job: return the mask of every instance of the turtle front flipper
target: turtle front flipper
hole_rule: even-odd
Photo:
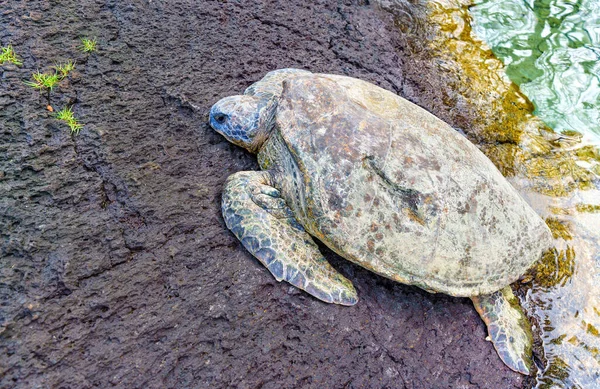
[[[346,305],[354,305],[358,300],[356,292],[351,282],[336,271],[323,257],[311,237],[297,221],[290,209],[279,195],[279,191],[271,185],[271,173],[264,171],[257,172],[238,172],[228,178],[223,192],[222,203],[222,211],[226,225],[236,236],[248,251],[254,255],[273,275],[279,281],[284,280],[325,302]]]
[[[532,355],[532,346],[533,340],[530,322],[524,314],[517,298],[512,292],[509,285],[501,290],[489,295],[476,296],[471,298],[477,311],[487,326],[490,339],[502,360],[510,369],[529,376],[533,364]]]

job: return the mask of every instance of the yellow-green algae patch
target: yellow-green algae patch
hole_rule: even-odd
[[[470,1],[452,0],[439,0],[429,3],[429,21],[440,28],[427,49],[456,95],[447,97],[445,105],[462,104],[475,114],[475,119],[463,128],[467,135],[495,164],[546,222],[554,234],[555,247],[547,251],[531,271],[534,278],[523,302],[529,313],[543,323],[541,334],[547,363],[545,370],[538,375],[538,388],[594,387],[599,379],[592,373],[600,371],[600,363],[598,359],[600,318],[600,273],[597,266],[600,261],[600,152],[597,145],[586,144],[583,136],[574,130],[556,133],[533,115],[534,106],[506,76],[502,62],[494,56],[489,47],[475,37],[471,28]]]
[[[577,204],[575,209],[579,212],[584,213],[595,213],[600,212],[600,205],[586,204]]]
[[[555,217],[551,217],[546,219],[546,223],[551,230],[553,234],[554,239],[561,238],[564,240],[569,240],[573,237],[569,231],[570,227],[567,221],[561,220]]]
[[[554,287],[559,285],[563,285],[570,279],[574,272],[575,264],[575,252],[572,247],[568,247],[564,250],[551,249],[545,252],[540,260],[534,268],[535,276],[535,280],[538,285],[548,288]]]

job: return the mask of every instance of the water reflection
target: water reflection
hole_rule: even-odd
[[[441,30],[431,45],[439,62],[440,72],[445,72],[450,80],[459,80],[452,86],[457,95],[448,98],[468,101],[481,119],[470,125],[467,135],[483,150],[550,226],[555,237],[555,248],[547,252],[532,271],[532,281],[520,288],[527,292],[524,305],[536,320],[541,332],[547,367],[538,377],[537,388],[600,388],[600,151],[600,116],[599,57],[600,29],[598,4],[592,4],[595,0],[574,2],[558,1],[483,1],[472,7],[468,0],[438,0],[430,4],[430,18]],[[532,115],[534,108],[529,101],[534,101],[536,112],[547,124]],[[489,42],[497,56],[481,40],[481,36]],[[471,15],[475,15],[476,23],[473,32]],[[506,61],[506,68],[498,58]]]
[[[471,12],[475,20],[474,32],[490,45],[493,51],[505,64],[507,74],[536,105],[536,114],[555,130],[571,130],[588,132],[600,144],[600,2],[593,0],[568,1],[564,0],[531,0],[527,1],[477,0]]]

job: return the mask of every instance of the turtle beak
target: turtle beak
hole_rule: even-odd
[[[261,100],[253,96],[241,95],[239,96],[232,96],[224,98],[217,102],[211,109],[209,117],[209,122],[212,128],[222,135],[230,142],[245,148],[252,152],[256,149],[254,139],[260,131],[259,124]]]

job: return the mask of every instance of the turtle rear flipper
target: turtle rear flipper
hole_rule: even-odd
[[[259,172],[239,172],[230,176],[227,181],[223,192],[222,205],[223,216],[226,224],[249,252],[265,265],[278,281],[284,280],[325,302],[346,305],[354,305],[358,300],[356,292],[351,282],[336,271],[323,257],[311,237],[297,221],[290,209],[279,195],[279,191],[272,186],[270,172],[261,171]]]
[[[526,375],[530,374],[533,365],[532,352],[533,337],[530,323],[520,307],[518,299],[512,292],[509,285],[500,290],[489,295],[476,296],[471,298],[477,311],[487,326],[489,337],[503,362],[513,370]]]

